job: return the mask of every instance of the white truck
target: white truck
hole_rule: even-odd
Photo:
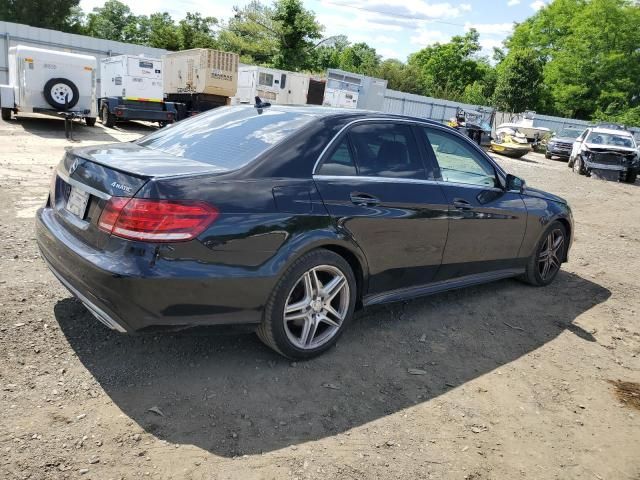
[[[158,122],[162,126],[173,122],[177,117],[177,111],[174,102],[164,102],[163,85],[163,60],[131,55],[118,55],[118,56],[103,58],[100,63],[101,92],[98,102],[101,122],[108,127],[113,127],[118,120],[142,120]]]
[[[61,114],[66,118],[84,118],[87,125],[94,126],[97,114],[96,97],[96,75],[97,61],[95,57],[59,51],[48,50],[27,46],[20,45],[9,48],[8,55],[9,85],[0,85],[0,103],[2,120],[9,121],[13,113]]]
[[[238,72],[238,87],[235,99],[240,103],[254,103],[256,97],[260,97],[261,100],[280,105],[301,105],[307,103],[307,95],[309,88],[310,76],[305,74],[274,69],[265,67],[245,65],[240,65]]]
[[[327,83],[325,88],[323,105],[342,108],[355,108],[378,111],[382,111],[384,103],[384,96],[387,86],[387,81],[364,75],[348,72],[337,69],[327,69]]]
[[[165,70],[163,79],[165,100],[185,104],[185,111],[179,110],[178,119],[217,107],[230,104],[237,91],[239,56],[233,53],[210,49],[199,48],[169,53],[163,56]]]

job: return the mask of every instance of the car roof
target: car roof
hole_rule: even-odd
[[[342,108],[312,105],[272,105],[266,108],[277,111],[302,113],[315,116],[322,118],[335,117],[333,118],[355,117],[363,119],[392,119],[417,121],[440,126],[444,125],[443,123],[423,118],[382,112],[370,110]],[[256,108],[252,106],[244,105],[244,108]]]
[[[591,129],[593,133],[601,133],[613,135],[617,135],[633,137],[632,133],[626,130],[611,129],[607,128],[595,127]]]

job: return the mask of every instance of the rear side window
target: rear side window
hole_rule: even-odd
[[[254,107],[222,107],[183,121],[138,140],[138,145],[176,156],[176,162],[180,161],[179,157],[200,161],[218,167],[222,170],[234,170],[242,167],[273,146],[298,131],[316,118],[315,115],[301,112],[285,111],[267,108],[260,115]]]
[[[355,152],[359,174],[363,176],[372,176],[400,178],[426,179],[425,170],[410,126],[405,124],[381,123],[369,123],[354,126],[348,134]]]
[[[341,142],[328,159],[324,161],[317,174],[324,175],[355,176],[357,173],[346,135]]]

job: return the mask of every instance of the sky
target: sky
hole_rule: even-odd
[[[549,0],[469,0],[451,1],[429,0],[303,0],[306,8],[315,12],[318,20],[325,28],[324,37],[346,34],[351,42],[365,42],[376,49],[383,58],[397,58],[405,62],[409,54],[436,42],[447,42],[452,36],[462,34],[473,26],[478,30],[484,55],[491,56],[494,47],[499,47],[511,31],[514,22],[521,22],[546,4]],[[195,12],[225,20],[230,16],[234,5],[243,6],[249,0],[121,0],[136,14],[149,14],[160,11],[168,11],[175,20],[179,20],[188,12]],[[81,0],[80,5],[86,12],[103,5],[105,0]]]

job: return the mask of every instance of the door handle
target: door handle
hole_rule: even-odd
[[[463,210],[471,210],[473,207],[471,203],[463,199],[454,199],[453,201],[453,205],[456,209]]]
[[[350,199],[353,204],[361,206],[374,206],[380,203],[379,199],[371,195],[365,193],[355,192],[350,193]]]

